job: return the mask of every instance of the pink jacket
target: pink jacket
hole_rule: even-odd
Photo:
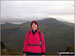
[[[40,30],[37,30],[37,31],[34,35],[33,37],[32,29],[28,30],[31,32],[29,33],[28,31],[25,37],[24,44],[23,52],[27,52],[36,53],[45,53],[45,45],[44,36],[42,32],[41,33],[39,37],[39,34]],[[41,47],[39,46],[30,46],[27,44],[40,44],[40,36],[41,38]]]

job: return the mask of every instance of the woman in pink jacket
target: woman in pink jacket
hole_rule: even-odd
[[[32,30],[31,28],[27,33],[25,37],[24,43],[23,52],[25,56],[27,55],[31,56],[29,55],[40,55],[45,56],[45,45],[44,36],[42,32],[40,32],[39,28],[38,30],[38,25],[37,21],[33,21],[31,22],[31,26]]]

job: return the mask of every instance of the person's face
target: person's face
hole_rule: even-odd
[[[37,29],[37,24],[33,23],[32,25],[32,29],[35,30]]]

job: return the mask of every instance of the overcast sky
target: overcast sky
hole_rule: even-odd
[[[54,17],[58,19],[59,20],[65,20],[69,22],[74,22],[74,1],[1,1],[1,21],[4,22],[9,22],[7,21],[12,22],[19,22],[20,23],[25,21],[26,20],[31,20],[40,19],[46,17]]]

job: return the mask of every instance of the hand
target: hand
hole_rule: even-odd
[[[41,55],[44,56],[46,55]]]
[[[26,56],[26,54],[25,54],[22,56]]]

